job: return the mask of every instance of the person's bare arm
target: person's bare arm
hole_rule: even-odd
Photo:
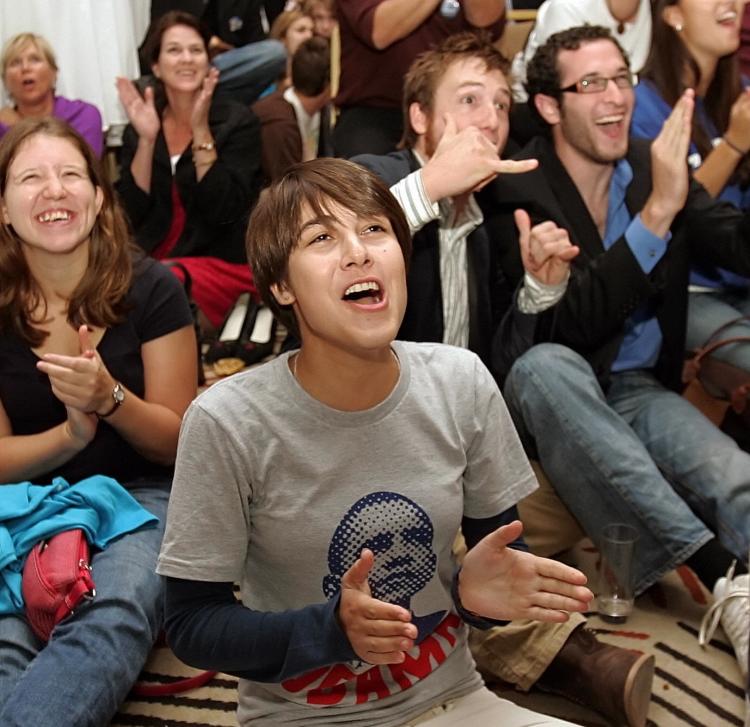
[[[136,450],[149,460],[168,465],[173,464],[176,454],[178,436],[183,414],[196,395],[197,381],[196,342],[193,326],[187,326],[143,344],[141,350],[144,369],[145,391],[143,400],[130,393],[130,408],[126,403],[115,411],[107,420]]]
[[[14,435],[7,415],[0,401],[0,483],[9,483],[25,481],[61,466],[89,444],[95,433],[97,426],[97,418],[68,409],[68,420],[49,429],[32,435]]]
[[[197,377],[195,352],[196,348],[195,335],[192,326],[187,326],[142,344],[141,353],[143,364],[145,389],[143,399],[126,389],[124,402],[111,415],[112,391],[116,382],[89,341],[85,326],[81,326],[79,333],[81,344],[81,356],[66,356],[46,353],[36,367],[49,376],[54,394],[69,409],[90,417],[95,413],[107,415],[106,421],[137,451],[149,460],[162,464],[170,464],[174,462],[180,425],[185,410],[196,394]]]
[[[608,3],[611,15],[619,22],[630,22],[634,21],[639,9],[640,4],[640,0],[609,0]]]
[[[693,177],[704,186],[711,196],[718,197],[744,156],[750,149],[750,90],[744,89],[732,106],[728,127],[721,141],[707,156],[700,167],[694,172]]]
[[[505,13],[505,4],[504,0],[462,0],[462,7],[467,21],[473,26],[477,28],[483,28],[492,25],[501,19]]]
[[[442,0],[383,0],[374,11],[372,30],[372,43],[377,49],[382,50],[412,33],[417,28],[435,11]]]

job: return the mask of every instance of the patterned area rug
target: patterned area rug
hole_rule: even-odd
[[[719,628],[710,646],[703,650],[698,644],[697,635],[702,615],[711,598],[687,568],[681,568],[669,575],[637,600],[635,611],[623,627],[613,627],[592,614],[588,622],[602,640],[615,645],[655,654],[656,671],[648,724],[660,727],[741,727],[744,723],[744,693],[738,666],[731,647]],[[208,727],[236,725],[236,679],[220,674],[205,686],[180,695],[165,697],[133,697],[124,705],[112,724],[118,727]],[[511,686],[492,684],[493,689],[502,696],[524,706],[584,725],[602,727],[607,724],[597,713],[579,707],[563,699],[535,692],[524,694],[514,691]],[[177,660],[167,647],[155,649],[141,679],[148,684],[164,684],[197,673]],[[596,555],[592,548],[581,548],[575,559],[588,574],[595,569]]]
[[[705,649],[699,647],[697,637],[702,616],[712,598],[688,568],[681,566],[637,599],[634,612],[623,626],[613,626],[591,613],[588,623],[601,640],[614,645],[655,655],[656,665],[651,704],[648,716],[650,725],[662,727],[743,727],[745,715],[745,694],[738,665],[733,651],[722,630],[718,629],[710,645]],[[547,696],[534,691],[528,694],[518,694],[510,686],[492,686],[504,697],[530,708],[586,725],[608,725],[597,713],[583,709],[561,698]],[[591,547],[587,553],[593,561],[596,552]],[[590,575],[592,571],[584,562],[582,567]]]

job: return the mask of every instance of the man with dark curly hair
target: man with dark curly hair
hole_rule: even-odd
[[[513,311],[516,327],[526,325],[528,338],[536,344],[518,358],[519,346],[503,330],[494,342],[494,364],[508,373],[504,391],[516,423],[536,453],[559,495],[595,543],[601,544],[602,529],[610,522],[626,522],[639,534],[635,571],[636,593],[641,593],[675,566],[686,562],[718,599],[724,599],[722,624],[734,647],[744,674],[748,663],[748,621],[746,560],[750,538],[750,457],[681,396],[689,269],[698,260],[745,275],[750,274],[750,218],[729,204],[714,201],[700,184],[689,179],[687,160],[695,91],[685,90],[652,146],[627,136],[634,103],[633,78],[621,47],[604,27],[584,26],[554,34],[537,52],[529,66],[527,90],[535,111],[550,129],[552,138],[534,138],[517,157],[539,159],[539,168],[507,184],[499,177],[491,191],[493,218],[489,223],[517,260],[506,271],[513,282],[522,282]],[[569,262],[553,254],[561,245],[576,252]]]

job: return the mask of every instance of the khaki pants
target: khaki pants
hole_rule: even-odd
[[[461,724],[471,725],[471,727],[570,727],[573,723],[531,711],[499,697],[484,687],[469,694],[437,706],[413,720],[409,721],[404,727],[454,727]]]
[[[568,621],[562,624],[531,621],[515,621],[503,627],[498,627],[485,631],[472,628],[469,643],[478,668],[489,682],[493,677],[512,684],[522,691],[528,691],[540,677],[558,653],[574,629],[587,621],[580,613],[571,613]]]

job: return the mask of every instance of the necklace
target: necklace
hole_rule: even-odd
[[[293,376],[298,382],[299,380],[297,373],[297,366],[300,354],[299,351],[293,358],[291,367]],[[391,347],[390,352],[396,364],[398,371],[400,375],[401,369],[400,360]]]

